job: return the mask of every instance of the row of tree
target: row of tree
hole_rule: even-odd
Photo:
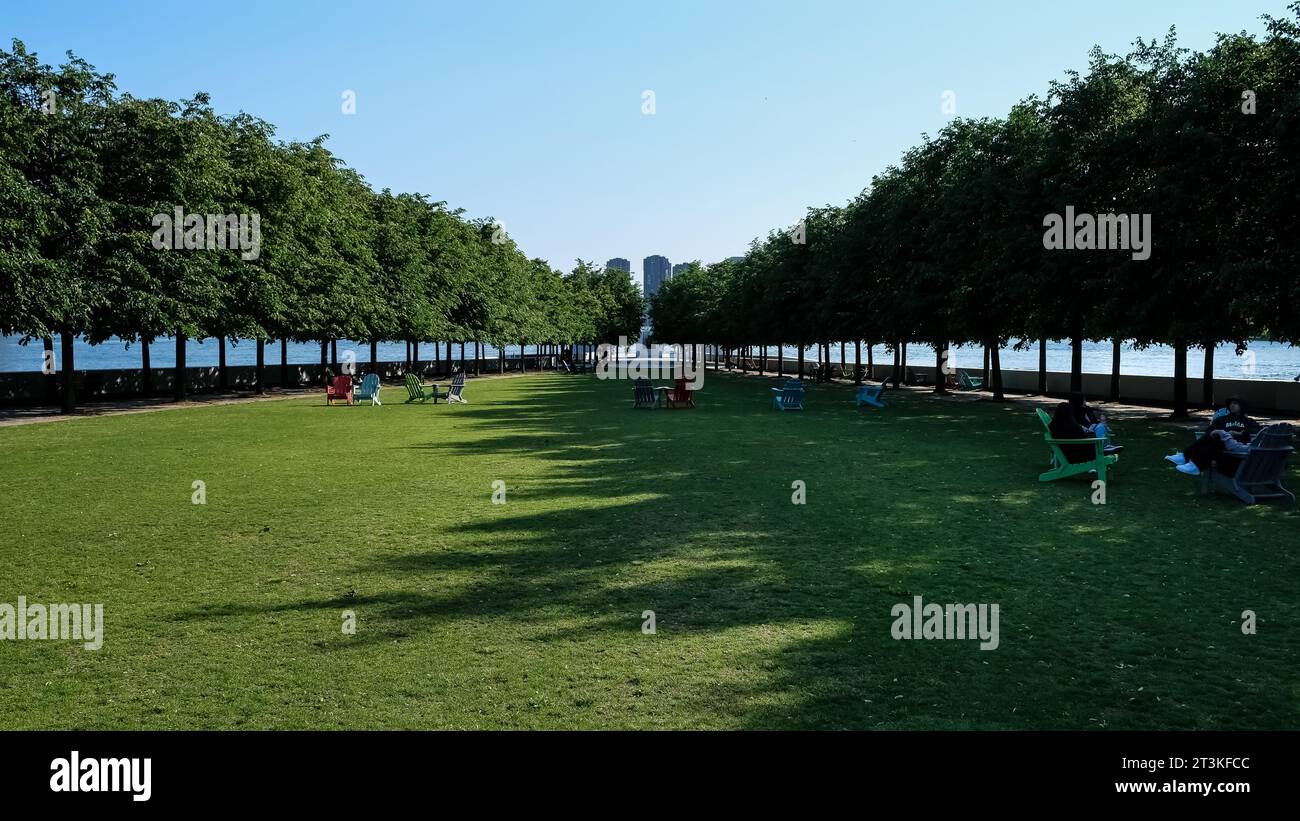
[[[1179,49],[1172,31],[1161,41],[1139,41],[1124,57],[1092,50],[1086,73],[1069,73],[1043,96],[1024,99],[1005,118],[955,119],[872,179],[870,187],[844,206],[811,207],[799,224],[755,241],[742,261],[693,268],[663,285],[650,308],[656,339],[710,341],[727,349],[792,342],[802,348],[832,340],[880,341],[893,347],[896,366],[910,342],[930,343],[939,358],[955,343],[982,345],[991,356],[992,390],[1001,399],[1002,385],[997,350],[1013,341],[1072,340],[1072,390],[1080,390],[1083,340],[1114,340],[1113,394],[1118,395],[1120,341],[1175,348],[1175,414],[1187,413],[1186,353],[1189,347],[1205,348],[1206,403],[1213,402],[1213,346],[1263,337],[1294,343],[1300,336],[1300,48],[1300,2],[1282,19],[1264,16],[1264,33],[1221,35],[1207,52]],[[1149,259],[1125,249],[1049,250],[1044,239],[1050,214],[1063,215],[1068,206],[1078,213],[1150,215]]]
[[[259,392],[263,384],[264,346],[268,340],[320,341],[323,361],[330,340],[370,341],[391,341],[471,340],[496,346],[589,343],[639,335],[644,308],[640,290],[625,274],[580,261],[567,276],[523,254],[493,218],[472,219],[425,195],[376,191],[327,149],[324,136],[308,142],[279,141],[271,124],[247,114],[217,116],[204,93],[182,103],[119,94],[112,79],[71,54],[58,69],[43,64],[16,39],[10,51],[0,50],[0,302],[0,332],[43,343],[61,370],[63,409],[74,408],[74,340],[98,344],[115,337],[140,346],[148,391],[150,343],[171,336],[177,348],[176,398],[185,398],[185,340],[219,338],[256,339]],[[256,249],[229,247],[200,223],[209,215],[256,215]],[[172,216],[177,208],[199,218],[186,242],[172,250],[158,214]],[[61,356],[52,356],[55,338],[61,342]]]

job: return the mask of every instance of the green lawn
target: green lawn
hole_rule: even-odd
[[[1025,408],[893,394],[885,411],[855,411],[850,388],[810,386],[807,413],[775,413],[765,382],[708,374],[695,411],[633,411],[629,383],[552,375],[470,381],[467,406],[404,405],[399,388],[386,388],[384,407],[325,407],[323,399],[274,401],[0,428],[0,602],[103,602],[107,625],[103,648],[95,653],[74,642],[0,641],[0,728],[1300,728],[1300,515],[1290,509],[1196,496],[1195,484],[1159,458],[1187,435],[1157,421],[1121,421],[1125,452],[1104,506],[1091,504],[1088,481],[1037,483],[1047,457],[1039,424]],[[984,652],[973,641],[895,641],[890,608],[916,595],[935,603],[998,603],[1001,647]],[[1239,619],[1247,607],[1258,613],[1258,634],[1242,635]],[[194,480],[206,482],[207,505],[191,504]],[[790,502],[795,480],[807,483],[807,505]],[[342,634],[342,613],[357,613],[356,635]],[[657,633],[642,634],[644,610],[656,612]],[[506,483],[506,504],[492,504],[493,481]]]

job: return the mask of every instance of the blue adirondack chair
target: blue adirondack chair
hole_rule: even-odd
[[[774,395],[773,400],[775,408],[782,411],[791,410],[803,410],[804,390],[802,380],[793,379],[786,382],[782,388],[770,388]]]
[[[654,409],[658,407],[659,403],[659,394],[647,380],[643,378],[638,378],[634,383],[634,409]]]
[[[857,408],[861,408],[864,404],[879,408],[884,408],[883,394],[887,383],[882,382],[879,386],[862,385],[858,390],[855,399]]]
[[[369,400],[372,406],[381,405],[380,396],[380,381],[377,374],[371,373],[364,377],[360,386],[354,392],[354,401],[359,404],[362,400]]]

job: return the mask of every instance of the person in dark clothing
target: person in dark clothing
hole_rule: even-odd
[[[1056,439],[1090,439],[1096,437],[1078,422],[1069,403],[1062,403],[1057,406],[1049,427],[1050,435]],[[1076,444],[1067,444],[1059,446],[1067,461],[1073,464],[1091,461],[1097,457],[1094,445]]]
[[[1234,474],[1253,437],[1261,428],[1260,424],[1247,416],[1245,401],[1237,397],[1230,397],[1227,403],[1228,414],[1216,415],[1206,430],[1203,436],[1182,452],[1164,458],[1174,464],[1180,472],[1190,475],[1198,475],[1215,463],[1228,475]]]

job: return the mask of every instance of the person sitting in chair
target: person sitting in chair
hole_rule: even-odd
[[[1228,413],[1215,416],[1204,435],[1182,452],[1165,457],[1166,460],[1176,465],[1178,471],[1188,475],[1198,475],[1216,462],[1225,473],[1233,474],[1240,463],[1241,456],[1248,452],[1250,441],[1261,428],[1260,424],[1247,416],[1245,401],[1237,397],[1230,397],[1227,403]]]
[[[1049,427],[1050,436],[1055,439],[1086,439],[1099,438],[1077,421],[1073,410],[1068,402],[1058,404]],[[1064,444],[1059,446],[1067,461],[1073,464],[1093,461],[1096,457],[1095,446],[1088,444]]]

